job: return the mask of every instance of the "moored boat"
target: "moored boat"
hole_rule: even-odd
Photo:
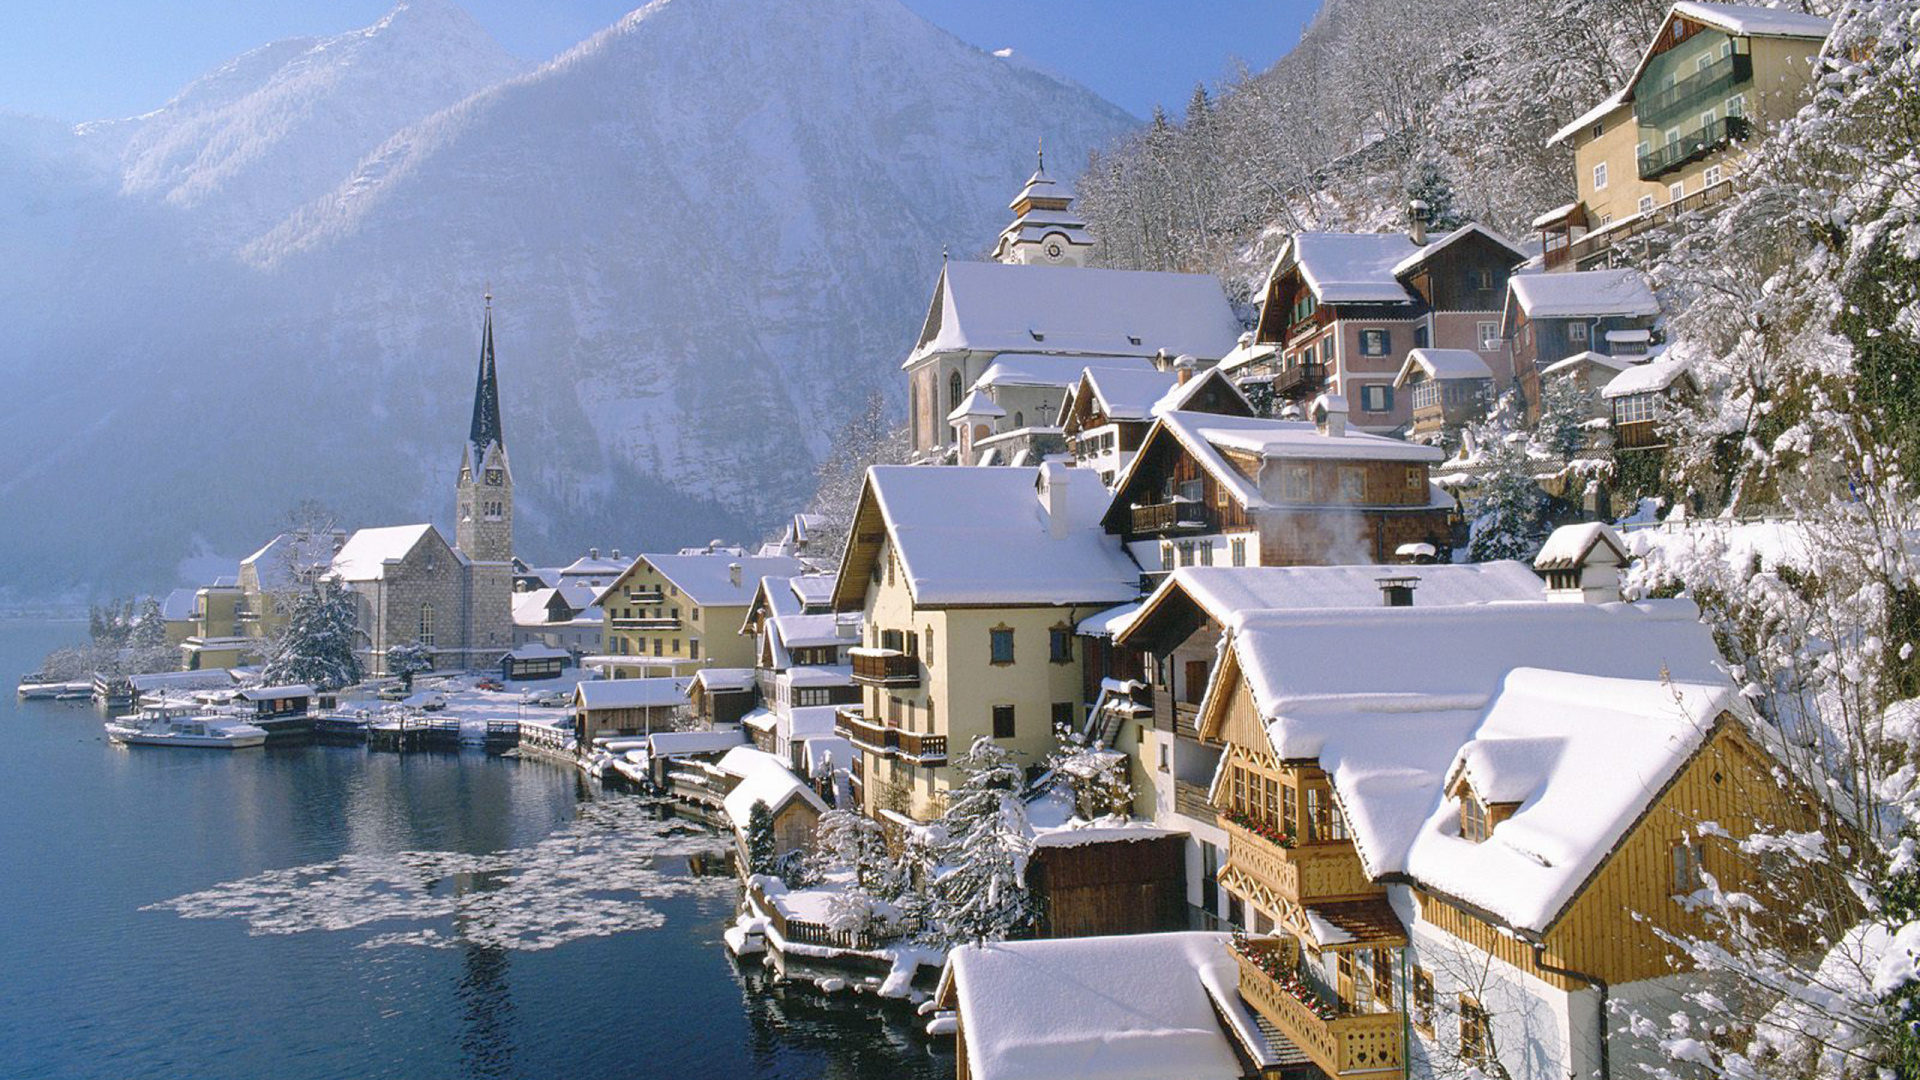
[[[155,709],[109,721],[103,726],[111,739],[129,745],[238,749],[263,746],[269,735],[264,729],[241,720],[202,712]]]

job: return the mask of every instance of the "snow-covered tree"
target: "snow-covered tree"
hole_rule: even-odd
[[[745,833],[745,842],[748,861],[748,873],[768,876],[777,872],[776,842],[773,817],[770,809],[764,801],[756,800],[750,808]]]
[[[416,640],[393,645],[386,651],[385,662],[387,673],[400,679],[404,687],[410,692],[416,675],[432,670],[434,662],[432,649]]]
[[[359,681],[364,673],[355,649],[356,607],[354,594],[345,585],[329,578],[316,580],[310,589],[297,599],[290,614],[288,625],[263,669],[263,676],[269,683],[292,684],[304,683],[319,689],[336,689]]]
[[[1135,796],[1129,774],[1129,758],[1124,754],[1107,748],[1097,740],[1090,742],[1080,733],[1062,724],[1056,730],[1056,749],[1047,757],[1044,768],[1055,790],[1064,792],[1070,799],[1076,815],[1089,820],[1111,814],[1126,814]]]
[[[1530,437],[1521,424],[1517,396],[1508,393],[1485,421],[1469,427],[1478,458],[1473,470],[1474,486],[1465,508],[1470,523],[1468,557],[1475,562],[1508,559],[1532,560],[1549,531],[1547,498],[1536,478],[1541,467],[1532,450]]]
[[[133,624],[128,637],[128,644],[137,649],[149,649],[166,648],[166,627],[159,600],[149,597],[143,603],[141,613]]]
[[[825,562],[838,560],[869,466],[905,463],[911,455],[911,441],[906,427],[893,421],[883,396],[877,392],[870,394],[864,407],[835,437],[832,448],[816,470],[817,486],[807,512],[820,516],[809,541],[809,557]]]
[[[1011,753],[983,735],[951,763],[962,779],[949,793],[947,807],[934,830],[940,838],[926,854],[929,864],[923,872],[924,914],[923,936],[933,943],[949,948],[964,943],[1004,940],[1031,927],[1038,913],[1025,881],[1026,866],[1034,846],[1025,808],[1025,775]]]

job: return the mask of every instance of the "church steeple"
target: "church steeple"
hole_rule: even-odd
[[[486,296],[482,345],[468,442],[463,451],[456,492],[456,547],[476,562],[508,562],[512,557],[513,482],[502,433],[501,405],[496,366],[489,292]]]
[[[485,295],[485,308],[481,354],[474,400],[470,437],[475,468],[483,461],[490,446],[503,443],[498,384],[495,360],[491,313],[491,292]]]
[[[1037,146],[1035,171],[1009,205],[1016,218],[1001,234],[994,255],[995,261],[1006,263],[1082,266],[1093,243],[1086,225],[1070,211],[1075,195],[1066,185],[1057,182],[1047,174],[1044,165],[1044,147]]]

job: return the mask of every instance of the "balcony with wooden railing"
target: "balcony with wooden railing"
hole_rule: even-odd
[[[676,616],[635,616],[631,617],[615,617],[610,620],[611,628],[617,631],[632,631],[636,632],[657,631],[678,631],[681,627],[681,619]]]
[[[1318,362],[1303,362],[1281,369],[1272,375],[1270,385],[1274,398],[1282,400],[1301,400],[1319,393],[1325,383],[1328,373],[1325,364]]]
[[[1301,905],[1326,900],[1368,897],[1384,893],[1384,888],[1369,880],[1350,841],[1299,844],[1290,848],[1271,841],[1222,813],[1221,822],[1229,837],[1227,868],[1277,896]]]
[[[856,746],[867,752],[907,760],[919,765],[940,765],[946,762],[948,738],[944,735],[913,732],[891,725],[867,719],[862,708],[849,706],[835,710],[835,729]]]
[[[1174,498],[1167,502],[1132,506],[1130,510],[1130,529],[1134,535],[1154,535],[1183,532],[1188,533],[1204,531],[1210,527],[1209,515],[1204,504],[1181,498]]]
[[[1405,1058],[1404,1015],[1398,1012],[1351,1012],[1300,964],[1298,943],[1289,937],[1229,944],[1239,969],[1239,990],[1243,999],[1276,1027],[1330,1077],[1378,1077],[1402,1071]]]
[[[898,649],[870,648],[855,647],[849,650],[854,682],[864,685],[897,688],[912,688],[920,685],[920,672],[917,658]]]

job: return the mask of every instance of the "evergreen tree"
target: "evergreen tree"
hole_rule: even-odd
[[[1406,197],[1409,202],[1417,200],[1426,204],[1427,226],[1432,233],[1439,234],[1454,230],[1466,223],[1466,218],[1459,211],[1452,185],[1439,165],[1432,157],[1423,155],[1413,163],[1406,189]]]
[[[144,603],[141,614],[134,623],[128,637],[128,644],[138,649],[148,650],[166,648],[166,627],[160,604],[155,598],[148,598]]]
[[[1106,748],[1099,740],[1088,742],[1084,736],[1065,725],[1056,727],[1056,748],[1047,759],[1045,767],[1055,790],[1064,792],[1070,799],[1076,815],[1088,819],[1127,812],[1134,796],[1126,755]]]
[[[1474,470],[1474,490],[1465,507],[1470,523],[1468,558],[1476,562],[1506,559],[1531,560],[1541,547],[1549,530],[1546,496],[1535,479],[1539,466],[1530,449],[1530,440],[1519,424],[1517,396],[1506,394],[1487,420],[1468,429],[1479,457]]]
[[[354,649],[357,619],[354,594],[345,585],[330,578],[317,580],[295,603],[286,628],[262,673],[268,683],[310,685],[318,689],[336,689],[360,681],[364,672]]]
[[[756,799],[749,812],[745,838],[748,862],[748,873],[758,875],[771,875],[777,872],[776,842],[773,817],[770,809],[764,801]]]
[[[415,676],[431,670],[433,666],[433,651],[418,640],[391,646],[386,653],[386,668],[389,675],[400,678],[406,691],[411,692]]]
[[[1038,913],[1025,881],[1026,865],[1033,849],[1033,837],[1025,812],[1023,771],[1009,752],[982,735],[966,753],[951,762],[962,778],[949,794],[947,808],[935,830],[941,837],[926,853],[923,936],[947,949],[961,944],[1003,940],[1031,928]]]

